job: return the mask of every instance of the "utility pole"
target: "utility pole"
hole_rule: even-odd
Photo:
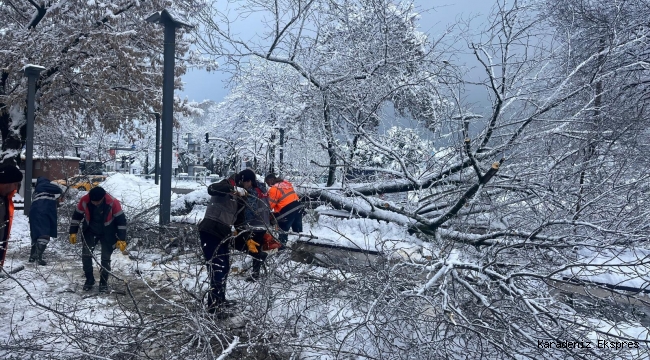
[[[275,144],[276,136],[275,132],[272,132],[271,135],[269,143],[268,155],[269,165],[268,172],[271,174],[276,174],[275,163]]]
[[[282,176],[283,172],[283,165],[284,145],[284,139],[285,129],[280,127],[279,131],[280,135],[279,142],[279,151],[280,149],[279,156],[279,162],[278,171],[279,175],[277,176]]]
[[[160,169],[159,170],[160,163],[159,163],[160,141],[160,113],[154,111],[153,115],[155,115],[156,121],[156,131],[155,154],[155,184],[158,185],[159,183],[159,175]]]
[[[164,56],[163,79],[163,88],[162,135],[161,174],[160,197],[160,225],[166,225],[170,223],[171,209],[172,152],[173,116],[174,71],[175,65],[175,37],[176,29],[183,26],[192,28],[193,26],[179,18],[169,10],[166,9],[155,13],[146,19],[147,22],[163,24],[164,28]]]
[[[27,110],[26,139],[26,151],[25,172],[24,185],[25,183],[24,196],[24,213],[28,215],[31,205],[32,169],[33,163],[33,145],[34,129],[35,95],[36,81],[40,74],[45,68],[35,65],[26,65],[23,70],[25,75],[28,79]]]

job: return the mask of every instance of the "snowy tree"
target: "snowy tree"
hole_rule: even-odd
[[[346,65],[348,72],[338,74],[343,80],[329,84],[325,108],[331,122],[323,117],[324,129],[329,125],[340,134],[358,135],[364,147],[370,143],[378,154],[396,160],[399,171],[382,169],[397,178],[368,185],[326,189],[302,189],[311,198],[329,201],[332,206],[366,217],[405,226],[423,242],[422,247],[431,251],[430,260],[407,259],[398,266],[379,269],[385,280],[363,282],[369,291],[363,295],[372,305],[356,307],[351,313],[364,314],[364,328],[401,319],[392,331],[382,332],[381,355],[389,357],[399,350],[386,344],[409,343],[398,327],[413,329],[441,345],[419,357],[441,357],[461,351],[486,359],[497,353],[507,357],[537,357],[590,356],[591,350],[537,347],[539,342],[602,340],[641,341],[635,334],[646,330],[634,314],[609,302],[610,307],[625,312],[624,320],[605,311],[596,313],[597,306],[583,308],[555,293],[577,292],[587,282],[598,288],[608,289],[607,276],[615,277],[614,283],[644,284],[646,250],[630,246],[645,240],[648,212],[642,206],[649,185],[642,147],[613,138],[598,143],[601,149],[585,161],[584,152],[587,136],[605,129],[585,124],[585,115],[592,117],[594,104],[604,104],[604,93],[595,86],[615,80],[617,74],[639,65],[635,76],[643,76],[643,62],[638,61],[635,44],[646,40],[642,26],[633,27],[637,33],[616,38],[617,43],[594,47],[582,42],[585,52],[567,62],[571,42],[557,42],[548,34],[549,16],[538,16],[538,9],[530,4],[499,2],[487,27],[476,37],[466,29],[467,44],[483,74],[481,82],[493,104],[483,118],[466,112],[469,107],[455,91],[445,92],[451,100],[434,108],[442,110],[439,125],[432,128],[434,142],[447,139],[425,166],[409,167],[396,144],[380,140],[372,130],[382,115],[382,84],[368,85],[376,92],[371,94],[362,86],[370,80]],[[329,51],[317,65],[303,72],[312,85],[320,79],[315,75],[335,68],[324,60],[337,57],[338,51]],[[417,203],[399,204],[381,199],[379,195],[412,191]],[[643,357],[647,350],[625,349],[626,355]],[[376,349],[354,353],[360,356],[377,356]],[[362,331],[349,331],[346,336],[367,338]],[[325,41],[316,51],[338,47]],[[648,137],[641,132],[629,132],[642,141]],[[244,46],[249,55],[256,50],[234,41],[233,46]],[[464,86],[476,86],[476,79],[465,79]],[[368,321],[370,313],[378,315],[377,322]],[[336,165],[344,160],[336,149]],[[300,72],[293,59],[284,60]],[[586,295],[590,302],[598,300],[593,293]],[[342,29],[335,20],[330,28],[322,29]],[[615,296],[625,296],[621,289],[614,289]],[[358,87],[344,87],[348,79]],[[342,56],[351,61],[362,55]],[[405,320],[405,314],[421,314]],[[313,335],[324,329],[315,326]],[[567,35],[558,28],[557,36]]]
[[[61,1],[39,2],[18,0],[0,2],[0,61],[2,68],[0,75],[0,130],[2,134],[2,162],[18,161],[16,154],[25,142],[25,115],[26,81],[20,71],[26,64],[36,64],[45,67],[37,82],[36,108],[37,126],[55,122],[69,128],[74,126],[78,131],[93,132],[97,123],[112,132],[121,126],[128,127],[132,120],[160,107],[162,80],[162,27],[143,21],[146,17],[166,6],[165,2],[118,1],[113,3],[89,1]],[[178,32],[177,53],[182,58],[188,51],[188,42],[181,28]],[[185,71],[185,64],[181,61],[176,68],[176,88],[181,88],[180,77]],[[191,2],[175,3],[181,9],[193,6]]]
[[[390,65],[392,57],[382,57],[374,73],[353,62],[372,52],[371,39],[388,44],[361,30],[366,26],[381,35],[381,14],[398,14],[388,1],[296,2],[244,1],[246,11],[264,10],[271,15],[270,44],[234,41],[225,21],[218,26],[203,18],[213,50],[227,55],[238,66],[232,94],[221,105],[205,105],[204,122],[186,126],[196,132],[205,130],[241,153],[263,155],[272,145],[270,129],[282,121],[291,121],[290,161],[329,160],[333,148],[335,166],[361,170],[371,165],[379,175],[373,183],[299,186],[298,193],[356,219],[321,217],[297,248],[268,259],[266,276],[256,283],[244,283],[233,270],[228,296],[243,302],[236,307],[244,325],[234,329],[206,313],[201,301],[205,293],[204,270],[190,249],[188,261],[176,261],[186,253],[151,256],[143,246],[132,253],[138,272],[123,281],[124,301],[100,323],[82,318],[96,308],[83,301],[36,305],[56,318],[57,332],[54,336],[39,330],[27,342],[12,332],[6,348],[27,358],[35,348],[63,359],[99,351],[107,357],[179,358],[293,358],[436,359],[567,358],[608,359],[648,357],[648,246],[650,170],[646,156],[648,139],[643,92],[646,67],[643,46],[647,38],[640,13],[645,2],[581,2],[604,8],[593,13],[569,3],[549,2],[498,2],[485,27],[458,25],[466,42],[451,44],[449,50],[468,49],[482,75],[478,79],[459,64],[445,65],[444,81],[428,75],[436,71],[426,66],[413,73],[431,81],[401,83],[397,74],[410,68]],[[377,124],[396,114],[420,121],[420,127],[392,129],[382,134]],[[332,252],[304,255],[304,249],[315,241],[336,239],[355,250],[335,252],[330,241],[323,244]],[[478,111],[462,97],[478,84],[491,104]],[[147,233],[144,225],[140,244],[155,243],[171,233]],[[195,251],[196,234],[175,229],[174,238],[191,243]],[[593,20],[606,13],[609,33],[592,27]],[[406,36],[405,53],[415,54],[418,36]],[[55,354],[48,346],[62,337],[68,346]],[[587,41],[589,32],[606,40]],[[129,199],[139,193],[129,187]],[[26,291],[35,304],[34,291]]]
[[[273,20],[259,42],[245,42],[230,32],[230,19],[215,6],[197,14],[206,28],[199,41],[207,53],[227,59],[241,71],[246,71],[241,65],[243,58],[253,57],[280,64],[304,79],[309,86],[303,91],[318,94],[311,100],[320,102],[318,119],[325,135],[323,145],[327,150],[329,161],[321,165],[328,170],[328,185],[333,185],[342,154],[338,154],[337,145],[339,135],[345,133],[355,137],[361,129],[374,130],[378,123],[378,112],[391,101],[399,111],[427,121],[433,126],[443,118],[438,112],[444,103],[435,89],[442,71],[436,53],[424,34],[415,30],[416,14],[411,3],[396,4],[391,1],[296,1],[290,0],[266,4],[253,1],[244,3],[240,6],[248,12],[270,16]]]

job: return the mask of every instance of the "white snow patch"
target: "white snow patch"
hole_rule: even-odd
[[[579,251],[579,258],[576,262],[576,266],[564,271],[562,275],[569,277],[574,276],[583,280],[620,286],[625,286],[644,289],[650,287],[650,250],[640,249],[621,249],[617,251],[609,249],[596,252],[588,249],[583,249]]]

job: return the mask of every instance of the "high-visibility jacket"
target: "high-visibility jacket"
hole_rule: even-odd
[[[285,180],[272,186],[271,186],[268,192],[270,207],[274,213],[278,213],[286,206],[295,201],[299,201],[299,197],[295,192],[293,187],[291,183]]]
[[[8,214],[8,220],[7,224],[5,240],[0,244],[0,268],[4,267],[4,263],[9,242],[10,233],[14,215],[14,210],[13,197],[17,191],[12,191],[7,197],[8,211],[7,216]]]

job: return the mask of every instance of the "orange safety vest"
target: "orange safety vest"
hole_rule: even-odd
[[[7,227],[6,238],[0,246],[2,246],[2,251],[0,259],[0,268],[4,267],[4,263],[8,246],[11,229],[14,214],[14,210],[13,197],[16,192],[15,190],[7,196],[8,206],[8,222]]]
[[[282,208],[295,201],[299,201],[299,197],[295,192],[291,183],[285,180],[272,186],[268,191],[269,201],[272,211],[276,213],[280,212]]]

